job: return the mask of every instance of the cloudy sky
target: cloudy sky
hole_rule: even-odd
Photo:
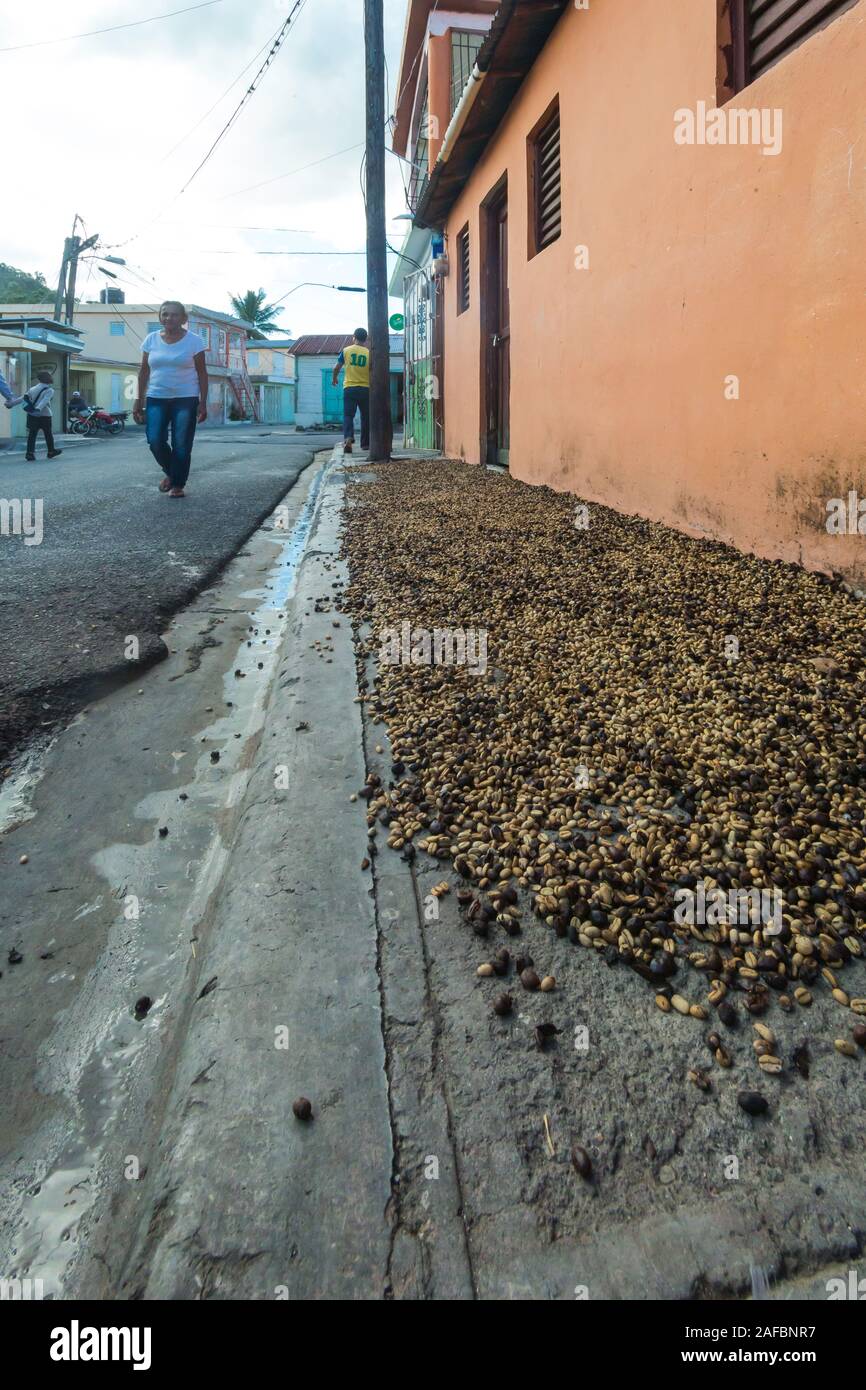
[[[172,296],[227,312],[228,293],[263,287],[272,301],[302,281],[366,285],[364,256],[336,254],[363,250],[365,230],[360,174],[365,130],[363,0],[307,0],[257,92],[188,191],[177,196],[237,105],[292,7],[292,0],[224,0],[156,22],[69,42],[43,42],[186,8],[195,0],[42,0],[38,7],[4,4],[0,21],[0,83],[4,136],[3,212],[0,218],[0,261],[43,275],[53,286],[74,214],[130,267],[117,271],[128,302],[153,302]],[[280,324],[289,333],[349,331],[367,318],[365,297],[303,287],[287,298]],[[386,50],[391,111],[407,0],[385,0]],[[406,210],[399,162],[388,154],[388,239],[399,248],[407,223],[389,219]],[[93,263],[84,265],[79,284],[88,300],[107,283]]]

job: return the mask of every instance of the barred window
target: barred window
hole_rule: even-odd
[[[459,30],[452,30],[452,55],[451,114],[453,114],[462,96],[473,69],[476,56],[486,37],[485,33],[477,33]]]
[[[413,156],[410,178],[409,197],[410,208],[414,211],[417,207],[428,183],[429,175],[429,94],[425,93],[419,121],[418,134]]]

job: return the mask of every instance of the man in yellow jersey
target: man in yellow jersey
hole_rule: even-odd
[[[355,331],[352,343],[340,353],[332,374],[332,384],[336,387],[340,371],[344,369],[343,411],[344,453],[351,454],[354,442],[354,420],[357,409],[361,414],[361,449],[369,449],[370,397],[370,371],[371,351],[367,343],[368,335],[364,328],[359,328]]]

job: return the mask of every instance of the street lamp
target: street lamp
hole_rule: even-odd
[[[299,289],[305,287],[316,287],[327,288],[342,292],[361,293],[366,295],[366,287],[361,287],[341,285],[326,284],[322,282],[303,282],[293,287],[273,303],[279,304],[286,298]]]

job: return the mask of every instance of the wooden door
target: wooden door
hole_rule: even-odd
[[[508,215],[507,192],[503,191],[486,209],[487,224],[486,247],[488,262],[486,280],[487,311],[486,316],[486,404],[487,462],[509,467],[510,412],[510,307],[508,273]]]
[[[508,277],[508,219],[507,200],[503,200],[497,212],[497,311],[498,325],[494,347],[496,355],[496,384],[497,392],[496,433],[497,462],[508,468],[509,456],[510,404],[510,311]]]

